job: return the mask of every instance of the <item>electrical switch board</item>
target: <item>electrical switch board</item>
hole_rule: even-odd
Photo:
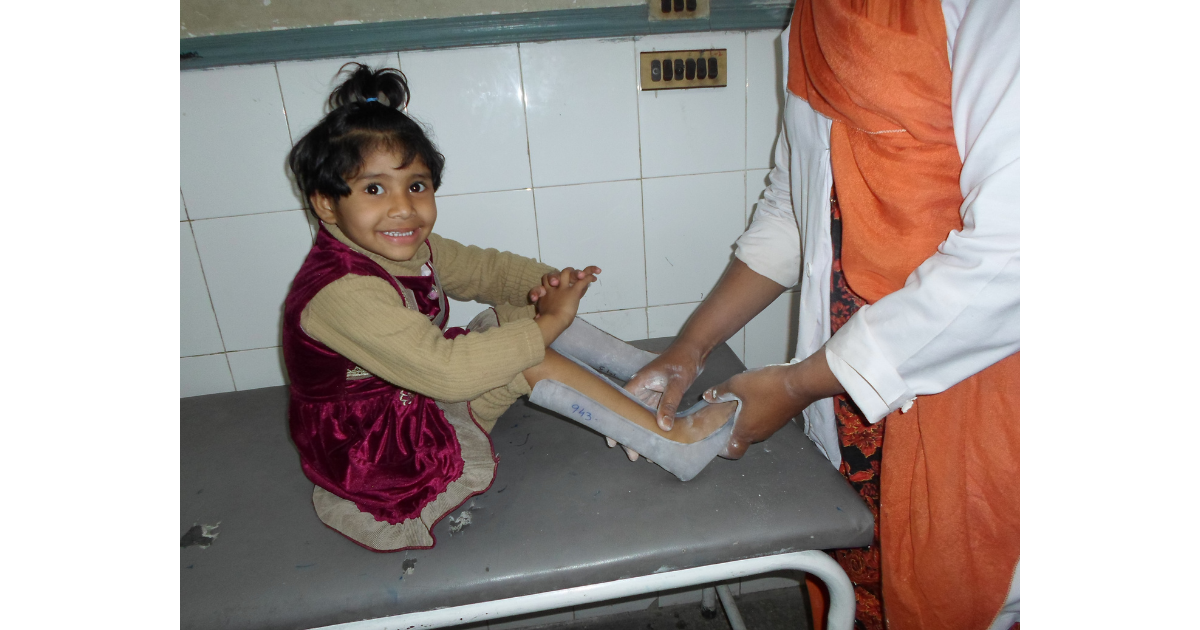
[[[727,49],[710,49],[704,50],[658,51],[640,53],[640,90],[652,90],[677,89],[711,87],[725,87],[727,83]]]
[[[698,19],[710,17],[710,5],[709,0],[648,0],[649,10],[649,20]]]

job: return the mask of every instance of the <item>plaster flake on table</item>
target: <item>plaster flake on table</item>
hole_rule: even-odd
[[[470,512],[465,510],[457,517],[450,517],[449,522],[451,523],[450,530],[450,535],[461,532],[466,527],[472,523],[472,518]]]
[[[472,517],[471,512],[483,508],[480,506],[476,506],[473,499],[471,504],[456,517],[451,516],[448,520],[450,524],[449,535],[452,536],[456,533],[460,533],[468,526],[472,524]]]
[[[219,527],[220,521],[213,525],[206,525],[194,524],[181,538],[181,547],[185,547],[198,546],[204,549],[208,548],[215,540],[219,533],[214,531]]]

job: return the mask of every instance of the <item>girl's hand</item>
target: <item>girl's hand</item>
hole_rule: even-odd
[[[556,276],[549,274],[543,278],[542,288],[544,292],[537,302],[537,313],[534,320],[542,331],[545,344],[549,346],[574,320],[580,301],[591,282],[596,280],[595,274],[582,273],[572,268],[566,268]]]
[[[530,290],[528,297],[530,302],[536,304],[540,298],[547,294],[546,285],[556,287],[560,285],[560,272],[545,274],[542,279],[542,283]],[[586,278],[585,277],[592,276],[592,281],[596,280],[595,276],[601,273],[601,268],[594,266],[590,266],[582,270],[574,270],[572,282]]]

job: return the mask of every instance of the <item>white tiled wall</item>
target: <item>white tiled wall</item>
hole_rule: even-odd
[[[423,123],[447,160],[442,186],[438,193],[443,196],[480,192],[525,189],[531,187],[529,151],[518,45],[400,53],[400,68],[408,77],[413,96],[408,111],[416,119]]]
[[[395,52],[358,58],[342,58],[301,62],[281,62],[276,65],[279,86],[283,101],[292,142],[299,139],[327,113],[326,103],[332,90],[340,83],[336,77],[345,64],[356,61],[375,67],[398,67],[399,60]]]
[[[637,52],[663,50],[727,48],[728,87],[717,89],[665,90],[638,92],[642,164],[642,176],[646,178],[722,172],[743,171],[747,168],[746,123],[746,34],[738,32],[664,35],[643,38],[634,43]],[[764,55],[754,63],[773,63],[771,58]]]
[[[581,306],[580,312],[598,312],[643,309],[647,304],[645,258],[640,254],[643,242],[642,181],[632,180],[543,188],[535,191],[538,214],[538,232],[542,242],[542,256],[547,261],[555,261],[556,266],[575,266],[596,265],[602,269],[597,282],[590,287]]]
[[[286,382],[279,349],[283,297],[312,240],[314,228],[284,168],[287,151],[321,117],[336,71],[349,60],[401,68],[414,93],[407,112],[425,125],[448,161],[439,195],[437,233],[463,242],[513,251],[559,267],[595,264],[605,270],[580,307],[581,316],[624,340],[675,334],[721,275],[764,187],[779,123],[782,93],[778,31],[751,31],[572,41],[381,54],[361,58],[278,63],[184,72],[181,76],[181,396],[273,386]],[[638,90],[637,52],[711,47],[728,49],[728,88],[642,92]],[[786,294],[728,342],[750,367],[787,360],[793,345],[792,293]],[[452,324],[462,325],[478,311],[478,304],[452,305]]]

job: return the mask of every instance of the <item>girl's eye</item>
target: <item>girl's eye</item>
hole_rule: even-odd
[[[414,193],[418,193],[423,192],[427,189],[427,185],[423,182],[415,182],[410,187],[410,191]]]
[[[365,192],[370,195],[378,195],[383,194],[384,190],[382,186],[378,184],[370,184],[365,188]]]

